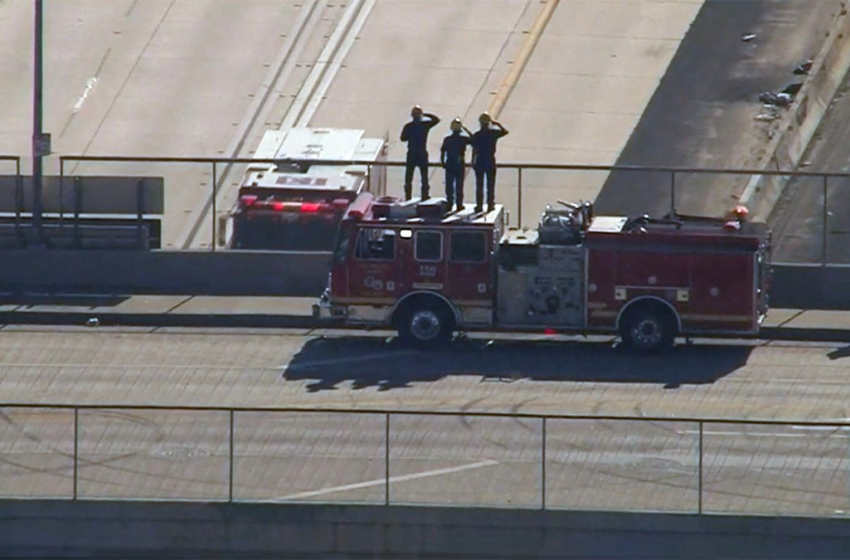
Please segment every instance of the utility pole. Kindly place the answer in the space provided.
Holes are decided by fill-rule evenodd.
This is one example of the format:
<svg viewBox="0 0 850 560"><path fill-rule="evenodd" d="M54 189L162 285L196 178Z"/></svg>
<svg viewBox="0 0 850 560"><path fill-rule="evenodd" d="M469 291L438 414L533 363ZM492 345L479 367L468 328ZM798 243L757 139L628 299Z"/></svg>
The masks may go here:
<svg viewBox="0 0 850 560"><path fill-rule="evenodd" d="M32 148L33 170L33 214L32 221L35 246L44 246L42 226L43 200L42 196L43 184L43 156L50 155L50 135L43 133L42 80L43 69L42 58L43 36L43 0L34 0L35 13L34 30L34 80L33 103L33 125Z"/></svg>

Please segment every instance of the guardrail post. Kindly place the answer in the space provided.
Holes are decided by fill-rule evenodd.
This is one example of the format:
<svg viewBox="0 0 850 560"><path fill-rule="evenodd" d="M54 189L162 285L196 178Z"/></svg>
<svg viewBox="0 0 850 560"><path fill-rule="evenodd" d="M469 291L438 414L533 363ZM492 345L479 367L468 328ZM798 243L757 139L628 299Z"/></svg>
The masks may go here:
<svg viewBox="0 0 850 560"><path fill-rule="evenodd" d="M704 450L703 446L704 436L704 424L701 420L699 423L699 459L698 482L698 514L702 515L703 509L703 462Z"/></svg>
<svg viewBox="0 0 850 560"><path fill-rule="evenodd" d="M24 239L24 235L21 230L22 224L22 216L24 200L23 191L23 178L21 174L21 169L20 158L17 158L16 171L17 172L16 181L15 205L16 209L16 234L21 245L26 244L22 240ZM61 171L61 160L60 162L60 173Z"/></svg>
<svg viewBox="0 0 850 560"><path fill-rule="evenodd" d="M73 458L73 500L78 500L78 463L79 435L79 409L74 407L74 435Z"/></svg>
<svg viewBox="0 0 850 560"><path fill-rule="evenodd" d="M216 252L217 232L217 203L216 199L217 191L217 161L212 161L212 184L211 188L212 194L212 204L211 211L212 224L211 247L213 252Z"/></svg>
<svg viewBox="0 0 850 560"><path fill-rule="evenodd" d="M676 174L675 171L671 171L670 194L670 207L671 217L677 215L676 206L676 191L675 178Z"/></svg>
<svg viewBox="0 0 850 560"><path fill-rule="evenodd" d="M522 166L517 168L518 174L518 190L517 213L518 227L521 228L522 226L522 201L523 179L523 170Z"/></svg>
<svg viewBox="0 0 850 560"><path fill-rule="evenodd" d="M823 179L823 221L822 244L822 266L826 266L828 258L827 256L828 244L828 216L829 218L828 209L828 176L824 174Z"/></svg>
<svg viewBox="0 0 850 560"><path fill-rule="evenodd" d="M64 233L64 158L60 156L59 165L59 210L60 208L59 217L59 227L61 232Z"/></svg>
<svg viewBox="0 0 850 560"><path fill-rule="evenodd" d="M542 417L541 442L541 509L546 510L546 463L547 459L546 457L547 421L546 417Z"/></svg>
<svg viewBox="0 0 850 560"><path fill-rule="evenodd" d="M229 412L229 473L228 496L228 502L233 502L234 486L234 411L232 408Z"/></svg>
<svg viewBox="0 0 850 560"><path fill-rule="evenodd" d="M82 204L83 196L81 188L81 177L78 176L73 179L74 209L74 220L73 224L74 244L77 248L81 247L81 241L79 228L80 224L80 215L82 212Z"/></svg>
<svg viewBox="0 0 850 560"><path fill-rule="evenodd" d="M144 218L145 212L144 199L145 201L144 179L140 178L137 182L136 194L137 212L137 241L140 249L149 249L149 242L144 234Z"/></svg>
<svg viewBox="0 0 850 560"><path fill-rule="evenodd" d="M390 414L388 411L385 416L385 506L389 506L390 502Z"/></svg>

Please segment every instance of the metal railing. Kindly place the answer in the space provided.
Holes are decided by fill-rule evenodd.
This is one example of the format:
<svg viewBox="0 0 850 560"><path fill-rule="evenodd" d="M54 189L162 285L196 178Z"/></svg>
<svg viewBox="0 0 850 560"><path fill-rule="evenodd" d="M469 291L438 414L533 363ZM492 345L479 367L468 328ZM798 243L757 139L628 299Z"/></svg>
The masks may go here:
<svg viewBox="0 0 850 560"><path fill-rule="evenodd" d="M515 213L515 225L523 227L525 212L528 208L525 190L529 189L529 174L533 172L600 173L611 173L663 175L659 180L666 183L666 209L673 210L678 208L682 191L691 189L689 176L716 176L748 178L815 179L821 182L825 198L820 218L825 224L830 220L826 202L830 179L850 178L850 173L745 169L727 169L662 166L600 165L532 164L508 162L498 164L499 170L512 170L515 177L506 179L516 190L515 197L506 196L504 188L500 187L499 201L508 205ZM112 163L132 163L195 164L210 166L212 178L210 192L204 206L202 214L208 213L209 227L212 233L209 240L210 250L215 250L218 206L226 177L237 165L293 163L290 159L285 162L279 160L244 158L197 158L163 157L99 156L66 155L60 157L60 174L64 174L67 163L99 162ZM402 168L406 165L403 161L376 162L367 160L310 160L315 165L355 165L368 167L370 176L373 167ZM828 227L824 224L821 242L822 250L821 264L827 264ZM468 179L466 190L468 201L474 191L474 186ZM532 208L531 216L536 217L543 208ZM433 162L432 170L439 168L439 162ZM199 222L194 229L195 233L201 227ZM503 177L498 183L506 182ZM400 183L400 176L395 181Z"/></svg>
<svg viewBox="0 0 850 560"><path fill-rule="evenodd" d="M430 411L174 406L2 404L0 411L0 494L16 498L191 500L237 502L338 502L393 505L410 504L565 509L843 516L850 506L850 422L791 421L738 419Z"/></svg>
<svg viewBox="0 0 850 560"><path fill-rule="evenodd" d="M631 177L651 177L653 185L664 183L666 200L654 203L670 210L679 208L683 193L693 192L704 185L692 185L694 177L716 176L746 178L776 178L806 182L804 188L818 188L822 199L819 218L819 258L811 258L806 262L815 262L824 265L830 263L830 224L837 218L831 217L828 201L832 183L850 178L850 173L745 169L727 169L659 166L533 164L508 162L498 164L500 170L514 172L507 176L500 174L498 199L511 210L513 224L521 227L538 215L542 208L530 208L527 190L536 188L543 180L539 174L551 172L570 173L621 173ZM210 189L191 234L192 239L182 245L185 249L206 223L210 235L206 243L211 251L215 251L220 208L227 178L240 165L294 163L289 160L255 159L249 158L108 156L66 155L59 157L60 177L65 177L70 164L92 163L123 164L164 164L168 165L187 164L208 166L211 174ZM406 166L403 161L376 162L365 160L310 160L311 164L344 166L355 165L368 167L370 177L374 167L384 167L397 170ZM20 158L16 156L0 156L0 160L17 161L16 173L20 174ZM474 192L473 181L467 180L466 197L470 201ZM166 193L175 189L166 183ZM431 169L436 170L440 163L434 162ZM391 183L400 182L400 174ZM515 189L515 193L508 193L508 188ZM432 193L438 194L438 190L432 188ZM836 247L844 244L836 241Z"/></svg>
<svg viewBox="0 0 850 560"><path fill-rule="evenodd" d="M0 161L9 162L14 162L15 166L15 175L21 175L21 156L9 155L4 155L0 154Z"/></svg>

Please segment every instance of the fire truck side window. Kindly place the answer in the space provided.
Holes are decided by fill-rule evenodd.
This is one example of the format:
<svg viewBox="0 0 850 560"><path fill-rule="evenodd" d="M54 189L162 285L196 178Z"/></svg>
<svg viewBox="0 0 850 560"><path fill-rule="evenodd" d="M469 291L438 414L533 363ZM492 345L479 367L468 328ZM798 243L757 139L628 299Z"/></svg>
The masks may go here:
<svg viewBox="0 0 850 560"><path fill-rule="evenodd" d="M442 260L442 233L430 231L420 231L416 233L415 242L415 257L417 261L434 262Z"/></svg>
<svg viewBox="0 0 850 560"><path fill-rule="evenodd" d="M486 240L484 232L454 232L451 236L451 250L450 257L452 262L471 263L480 263L486 260Z"/></svg>
<svg viewBox="0 0 850 560"><path fill-rule="evenodd" d="M367 260L393 260L395 255L395 248L396 234L394 230L386 230L374 228L361 229L359 235L355 254L355 258Z"/></svg>

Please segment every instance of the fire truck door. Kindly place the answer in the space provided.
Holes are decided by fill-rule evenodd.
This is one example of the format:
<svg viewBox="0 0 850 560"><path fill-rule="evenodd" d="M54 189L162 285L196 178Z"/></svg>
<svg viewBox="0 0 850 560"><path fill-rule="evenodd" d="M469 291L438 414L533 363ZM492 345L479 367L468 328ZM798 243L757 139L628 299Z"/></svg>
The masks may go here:
<svg viewBox="0 0 850 560"><path fill-rule="evenodd" d="M413 234L413 258L405 258L406 266L404 272L404 282L406 290L427 290L439 292L444 292L446 288L446 257L444 247L445 241L443 232L434 230L415 230Z"/></svg>
<svg viewBox="0 0 850 560"><path fill-rule="evenodd" d="M399 268L396 263L399 249L398 244L397 233L394 229L372 228L364 228L359 231L354 252L354 258L349 268L349 293L351 297L374 305L385 304L390 305L395 302L396 296L399 289L398 274Z"/></svg>

